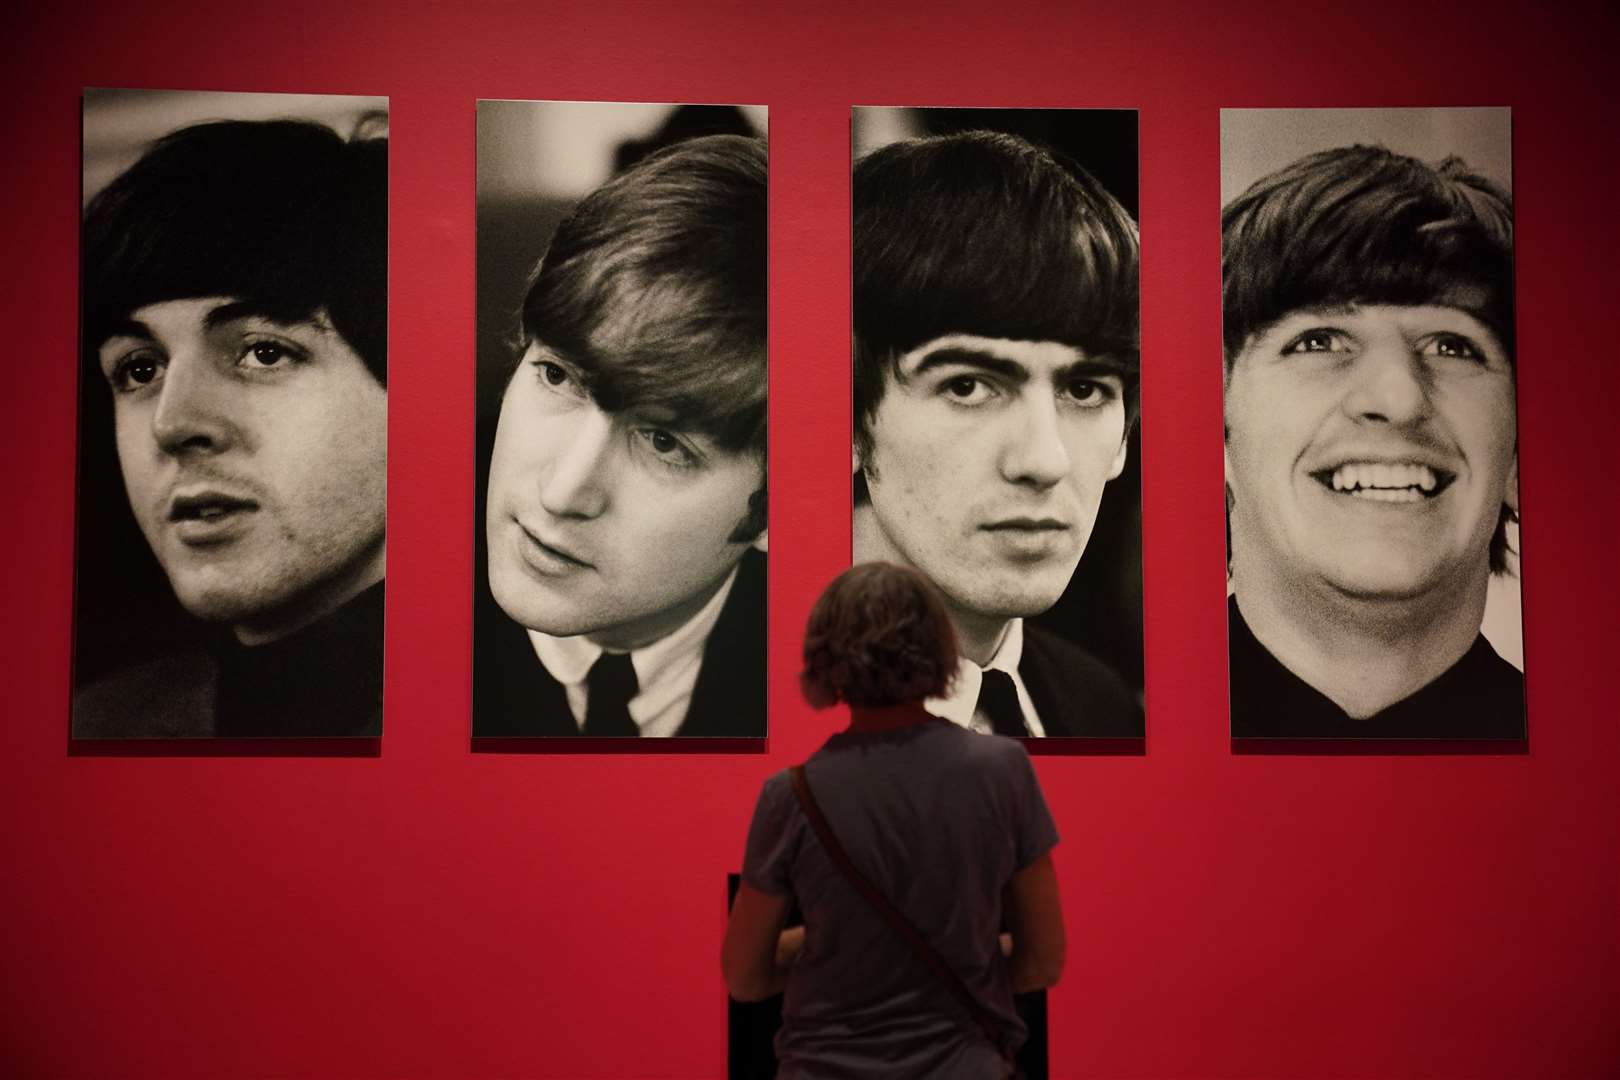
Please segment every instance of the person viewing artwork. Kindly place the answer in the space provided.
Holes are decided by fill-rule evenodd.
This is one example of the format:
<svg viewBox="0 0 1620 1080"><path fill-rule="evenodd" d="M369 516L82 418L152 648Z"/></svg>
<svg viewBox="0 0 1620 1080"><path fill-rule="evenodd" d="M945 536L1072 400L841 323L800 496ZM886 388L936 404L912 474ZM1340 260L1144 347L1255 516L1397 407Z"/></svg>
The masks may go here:
<svg viewBox="0 0 1620 1080"><path fill-rule="evenodd" d="M759 1000L785 990L782 1025L775 1042L781 1077L1000 1078L1027 1031L1014 1008L1013 994L1053 986L1062 972L1066 943L1051 850L1059 839L1030 760L1017 740L977 735L926 711L922 702L948 692L959 666L953 621L936 589L917 571L888 563L857 564L830 584L811 612L804 644L803 693L813 707L849 706L850 727L830 738L803 766L806 783L837 844L860 874L903 915L961 983L973 1007L966 1006L844 875L796 796L791 769L766 780L749 827L743 871L721 951L727 989L739 1000ZM804 914L804 926L783 930L795 900Z"/></svg>
<svg viewBox="0 0 1620 1080"><path fill-rule="evenodd" d="M82 249L81 451L72 734L78 738L249 736L376 736L381 735L385 548L387 372L387 150L385 102L364 99L89 91L85 95L86 194ZM133 134L132 164L119 160Z"/></svg>
<svg viewBox="0 0 1620 1080"><path fill-rule="evenodd" d="M747 126L738 110L675 111L644 155L579 200L557 226L521 300L520 347L492 376L504 385L488 445L475 606L473 736L744 737L765 735L764 634L766 523L766 145L755 135L703 131ZM551 120L587 109L612 115L615 106L509 102L481 102L481 154L499 149L484 139L485 122L511 116L531 124L537 108ZM528 201L530 228L541 211Z"/></svg>
<svg viewBox="0 0 1620 1080"><path fill-rule="evenodd" d="M1222 211L1226 493L1228 510L1231 730L1233 737L1518 739L1525 735L1523 676L1481 632L1494 590L1516 602L1514 535L1518 518L1512 203L1504 184L1454 154L1430 161L1373 144L1328 145L1300 155L1298 139L1330 140L1345 127L1427 148L1464 136L1507 177L1507 110L1277 111L1223 112L1223 156L1284 157ZM1493 622L1501 647L1516 655L1520 628L1515 614Z"/></svg>
<svg viewBox="0 0 1620 1080"><path fill-rule="evenodd" d="M1138 401L1138 232L1120 201L1080 165L1017 134L971 129L891 141L857 160L853 178L854 345L853 546L855 561L887 560L915 567L940 589L963 652L950 693L928 703L931 710L975 731L1018 736L1143 736L1139 701L1116 672L1066 635L1035 621L1063 598L1088 547L1107 485L1125 470ZM1134 567L1120 573L1138 618L1108 629L1140 657L1140 576ZM1135 114L1123 114L1129 125L1129 180L1134 198ZM1138 508L1131 499L1127 547L1139 552Z"/></svg>

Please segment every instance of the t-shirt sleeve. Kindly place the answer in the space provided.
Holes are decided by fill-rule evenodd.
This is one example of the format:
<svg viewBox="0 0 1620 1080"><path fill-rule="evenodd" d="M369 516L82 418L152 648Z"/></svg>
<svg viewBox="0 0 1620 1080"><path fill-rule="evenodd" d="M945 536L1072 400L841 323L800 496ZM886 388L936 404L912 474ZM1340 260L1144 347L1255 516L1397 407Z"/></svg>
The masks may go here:
<svg viewBox="0 0 1620 1080"><path fill-rule="evenodd" d="M741 876L742 881L760 892L775 896L792 895L791 866L799 844L799 824L803 821L787 775L784 771L768 778L760 794L748 834Z"/></svg>
<svg viewBox="0 0 1620 1080"><path fill-rule="evenodd" d="M1059 841L1058 833L1027 751L1019 744L1017 748L1013 771L1015 795L1016 869L1021 870L1049 852Z"/></svg>

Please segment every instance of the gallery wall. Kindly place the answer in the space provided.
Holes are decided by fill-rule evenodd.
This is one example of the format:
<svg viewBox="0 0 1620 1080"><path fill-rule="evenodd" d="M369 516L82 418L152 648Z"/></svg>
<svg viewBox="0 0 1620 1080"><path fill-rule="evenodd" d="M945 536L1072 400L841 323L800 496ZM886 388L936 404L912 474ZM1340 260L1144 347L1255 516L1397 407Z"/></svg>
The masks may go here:
<svg viewBox="0 0 1620 1080"><path fill-rule="evenodd" d="M849 107L854 103L1138 108L1140 112L1147 741L1142 754L1042 754L1035 763L1064 839L1056 852L1070 941L1067 977L1050 995L1053 1075L1077 1077L1608 1077L1620 1070L1620 693L1617 689L1620 367L1611 356L1617 272L1614 15L1513 14L1505 5L1358 4L1354 14L1310 15L1303 6L630 3L291 3L26 6L0 17L9 391L3 408L6 722L0 725L0 1074L23 1076L357 1076L716 1077L723 1071L724 995L717 968L725 889L760 781L811 752L842 719L809 711L795 695L797 635L816 591L848 561ZM72 562L80 91L88 86L374 94L391 100L390 547L385 739L365 752L229 746L84 748L67 739ZM760 752L476 752L468 740L474 349L474 100L479 97L734 102L769 105L772 167L770 737ZM1521 750L1233 753L1225 722L1217 116L1222 106L1508 105L1513 109L1525 637L1530 739Z"/></svg>

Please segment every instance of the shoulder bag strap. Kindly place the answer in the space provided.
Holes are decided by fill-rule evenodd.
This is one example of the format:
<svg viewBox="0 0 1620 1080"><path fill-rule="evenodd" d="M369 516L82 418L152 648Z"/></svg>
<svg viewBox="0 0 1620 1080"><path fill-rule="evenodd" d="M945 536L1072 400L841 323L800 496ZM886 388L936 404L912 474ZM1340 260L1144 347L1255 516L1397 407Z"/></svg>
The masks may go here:
<svg viewBox="0 0 1620 1080"><path fill-rule="evenodd" d="M940 954L933 948L905 915L868 879L857 869L835 835L810 790L803 765L796 765L790 771L792 783L800 804L829 857L860 894L906 941L914 953L930 970L972 1017L983 1035L1009 1064L1014 1059L998 1021L978 1000Z"/></svg>

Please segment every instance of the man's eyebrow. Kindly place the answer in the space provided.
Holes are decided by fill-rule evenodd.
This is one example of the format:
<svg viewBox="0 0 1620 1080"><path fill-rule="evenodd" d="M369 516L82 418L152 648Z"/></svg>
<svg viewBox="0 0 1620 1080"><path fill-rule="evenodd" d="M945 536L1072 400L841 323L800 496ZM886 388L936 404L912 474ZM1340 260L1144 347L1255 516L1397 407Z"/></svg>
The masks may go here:
<svg viewBox="0 0 1620 1080"><path fill-rule="evenodd" d="M109 326L98 347L104 346L107 342L117 338L130 338L151 341L155 340L155 336L148 325L132 318L124 318Z"/></svg>
<svg viewBox="0 0 1620 1080"><path fill-rule="evenodd" d="M327 331L332 329L330 322L322 315L318 313L302 316L295 315L285 311L275 311L262 302L247 300L227 302L210 309L204 317L204 326L210 331L242 319L259 318L283 327L289 327L299 324L306 324L318 330Z"/></svg>
<svg viewBox="0 0 1620 1080"><path fill-rule="evenodd" d="M1089 376L1112 376L1125 377L1130 370L1126 364L1108 355L1104 354L1093 357L1086 357L1064 368L1062 374L1068 377Z"/></svg>
<svg viewBox="0 0 1620 1080"><path fill-rule="evenodd" d="M952 366L975 368L989 372L1011 380L1028 379L1028 369L1022 364L986 351L958 346L946 346L925 354L911 371L908 377L919 377L937 368Z"/></svg>

